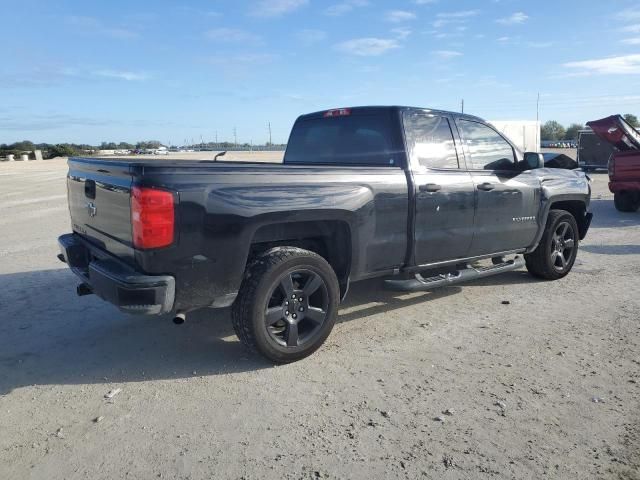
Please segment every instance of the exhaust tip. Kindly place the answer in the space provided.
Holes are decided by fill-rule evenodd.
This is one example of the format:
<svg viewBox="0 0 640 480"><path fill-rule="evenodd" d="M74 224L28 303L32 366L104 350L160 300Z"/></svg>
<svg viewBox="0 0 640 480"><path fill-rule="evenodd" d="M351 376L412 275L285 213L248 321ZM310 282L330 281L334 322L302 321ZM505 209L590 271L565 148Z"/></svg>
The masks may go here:
<svg viewBox="0 0 640 480"><path fill-rule="evenodd" d="M185 323L186 319L186 315L183 313L177 313L175 317L173 319L173 323L177 325L181 325Z"/></svg>
<svg viewBox="0 0 640 480"><path fill-rule="evenodd" d="M93 290L91 286L85 283L82 283L77 286L76 292L78 296L84 296L93 294Z"/></svg>

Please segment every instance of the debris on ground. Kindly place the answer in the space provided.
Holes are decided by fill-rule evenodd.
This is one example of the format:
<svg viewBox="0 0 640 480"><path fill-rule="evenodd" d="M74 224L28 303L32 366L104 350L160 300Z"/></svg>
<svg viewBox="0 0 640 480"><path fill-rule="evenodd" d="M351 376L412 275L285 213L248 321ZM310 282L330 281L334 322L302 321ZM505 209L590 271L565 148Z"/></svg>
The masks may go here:
<svg viewBox="0 0 640 480"><path fill-rule="evenodd" d="M122 389L120 388L115 388L117 389L110 390L104 397L108 399L112 399L113 398L117 395L122 392Z"/></svg>

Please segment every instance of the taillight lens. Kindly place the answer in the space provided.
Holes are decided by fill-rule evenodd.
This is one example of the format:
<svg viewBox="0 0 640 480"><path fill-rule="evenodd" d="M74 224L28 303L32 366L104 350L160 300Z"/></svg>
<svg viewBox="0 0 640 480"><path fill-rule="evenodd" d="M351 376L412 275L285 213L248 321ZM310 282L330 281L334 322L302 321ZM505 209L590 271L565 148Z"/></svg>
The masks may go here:
<svg viewBox="0 0 640 480"><path fill-rule="evenodd" d="M131 214L134 248L147 249L166 247L174 242L174 228L175 224L174 211L174 197L172 193L165 191L141 187L133 187L131 197Z"/></svg>

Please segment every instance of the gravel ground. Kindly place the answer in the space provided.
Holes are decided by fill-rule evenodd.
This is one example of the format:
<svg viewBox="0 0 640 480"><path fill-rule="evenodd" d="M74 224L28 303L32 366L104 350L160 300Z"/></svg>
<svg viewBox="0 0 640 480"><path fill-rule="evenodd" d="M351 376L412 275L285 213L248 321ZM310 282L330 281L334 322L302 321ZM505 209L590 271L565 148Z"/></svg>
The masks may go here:
<svg viewBox="0 0 640 480"><path fill-rule="evenodd" d="M376 280L355 285L325 346L313 356L292 365L275 367L245 352L232 332L228 311L204 311L193 314L181 328L164 318L137 318L123 314L95 297L75 297L76 278L56 260L56 236L69 231L63 161L0 164L0 316L0 479L106 479L127 477L284 479L311 478L430 478L439 479L640 478L640 322L640 214L621 214L614 209L604 175L594 174L594 220L573 272L560 282L541 282L521 270L464 285L415 294L389 293ZM122 389L109 400L104 395Z"/></svg>

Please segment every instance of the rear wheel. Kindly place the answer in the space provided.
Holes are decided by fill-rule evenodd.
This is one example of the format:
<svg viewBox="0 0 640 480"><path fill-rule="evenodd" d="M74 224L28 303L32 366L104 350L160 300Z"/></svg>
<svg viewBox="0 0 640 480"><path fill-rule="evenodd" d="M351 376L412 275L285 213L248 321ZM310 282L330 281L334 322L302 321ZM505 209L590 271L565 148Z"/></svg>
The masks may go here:
<svg viewBox="0 0 640 480"><path fill-rule="evenodd" d="M233 325L237 335L248 348L258 352L270 360L279 363L288 363L304 358L318 349L329 335L335 323L340 295L338 281L332 268L321 256L309 251L292 247L277 247L258 256L248 267L243 284L232 310Z"/></svg>
<svg viewBox="0 0 640 480"><path fill-rule="evenodd" d="M614 203L615 207L618 211L625 212L633 212L637 211L640 205L640 195L635 192L623 191L621 192L614 193Z"/></svg>
<svg viewBox="0 0 640 480"><path fill-rule="evenodd" d="M538 247L531 253L525 255L526 267L531 274L537 277L550 280L558 279L567 275L574 264L577 254L579 239L578 227L575 219L569 212L562 210L550 210L544 233Z"/></svg>

